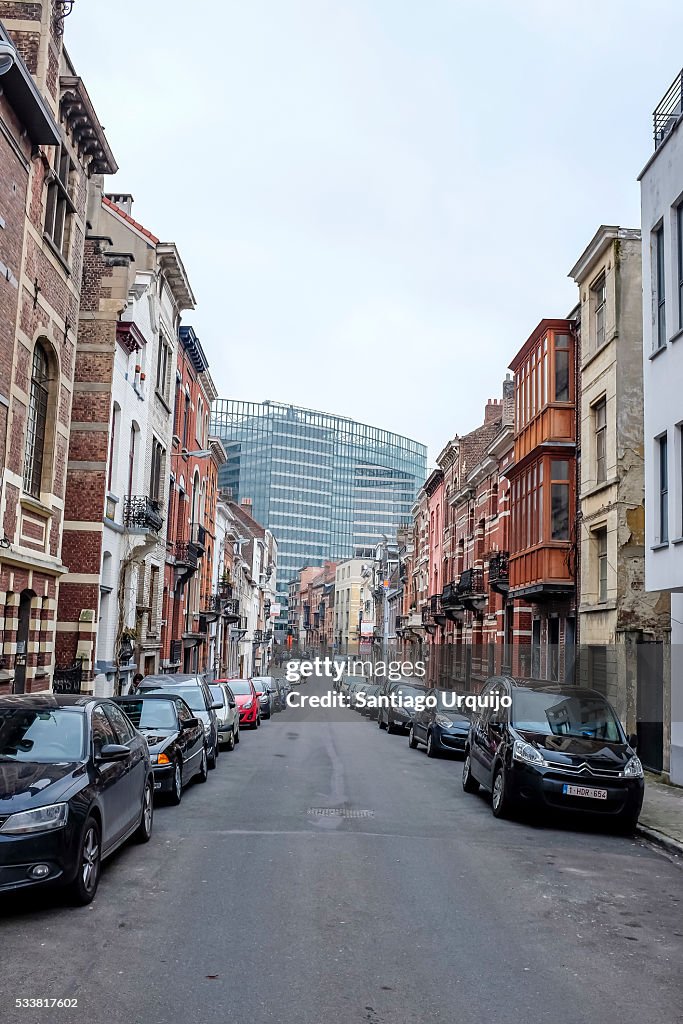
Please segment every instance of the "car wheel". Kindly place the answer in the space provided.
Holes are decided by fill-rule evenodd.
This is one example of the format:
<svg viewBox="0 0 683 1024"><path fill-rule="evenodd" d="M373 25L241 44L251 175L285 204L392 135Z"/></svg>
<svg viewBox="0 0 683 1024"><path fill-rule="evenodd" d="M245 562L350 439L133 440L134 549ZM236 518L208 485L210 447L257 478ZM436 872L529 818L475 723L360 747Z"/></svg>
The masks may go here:
<svg viewBox="0 0 683 1024"><path fill-rule="evenodd" d="M638 824L639 816L640 815L628 813L618 817L615 823L615 828L618 834L624 836L632 836Z"/></svg>
<svg viewBox="0 0 683 1024"><path fill-rule="evenodd" d="M211 771L216 768L217 754L216 746L212 744L211 752L207 756L208 767Z"/></svg>
<svg viewBox="0 0 683 1024"><path fill-rule="evenodd" d="M387 717L386 730L388 734L392 734L394 731L394 726L388 714Z"/></svg>
<svg viewBox="0 0 683 1024"><path fill-rule="evenodd" d="M96 893L99 882L101 867L101 839L100 828L95 818L90 816L86 820L79 849L78 868L75 878L68 886L66 892L71 903L80 906L84 906L91 903Z"/></svg>
<svg viewBox="0 0 683 1024"><path fill-rule="evenodd" d="M239 725L237 725L234 730L234 736L235 744L239 743L240 741L240 732Z"/></svg>
<svg viewBox="0 0 683 1024"><path fill-rule="evenodd" d="M474 778L471 772L471 762L469 750L466 754L463 766L462 781L463 790L467 793L474 794L478 793L480 787L478 782Z"/></svg>
<svg viewBox="0 0 683 1024"><path fill-rule="evenodd" d="M378 725L379 729L383 729L386 728L385 724L380 714L378 717Z"/></svg>
<svg viewBox="0 0 683 1024"><path fill-rule="evenodd" d="M492 794L492 810L495 817L499 818L503 818L507 817L510 811L510 801L506 791L505 774L503 768L499 766L494 775Z"/></svg>
<svg viewBox="0 0 683 1024"><path fill-rule="evenodd" d="M230 751L234 750L236 740L235 739L235 730L234 725L229 734L227 746L227 750Z"/></svg>
<svg viewBox="0 0 683 1024"><path fill-rule="evenodd" d="M182 763L180 759L177 759L174 766L171 794L170 795L170 803L176 806L181 803L182 795Z"/></svg>
<svg viewBox="0 0 683 1024"><path fill-rule="evenodd" d="M416 749L418 746L418 742L415 736L414 726L411 725L408 741L410 749Z"/></svg>
<svg viewBox="0 0 683 1024"><path fill-rule="evenodd" d="M149 778L146 783L143 795L143 802L142 813L140 823L135 833L135 838L138 843L147 843L151 838L153 827L153 781Z"/></svg>
<svg viewBox="0 0 683 1024"><path fill-rule="evenodd" d="M260 728L261 723L261 719L260 714L258 714L255 723L255 727L256 729Z"/></svg>
<svg viewBox="0 0 683 1024"><path fill-rule="evenodd" d="M198 776L200 782L205 783L208 778L208 762L206 746L204 746L202 751Z"/></svg>
<svg viewBox="0 0 683 1024"><path fill-rule="evenodd" d="M435 743L433 736L433 732L430 730L427 737L426 752L428 757L433 758L438 757L439 753L438 749Z"/></svg>

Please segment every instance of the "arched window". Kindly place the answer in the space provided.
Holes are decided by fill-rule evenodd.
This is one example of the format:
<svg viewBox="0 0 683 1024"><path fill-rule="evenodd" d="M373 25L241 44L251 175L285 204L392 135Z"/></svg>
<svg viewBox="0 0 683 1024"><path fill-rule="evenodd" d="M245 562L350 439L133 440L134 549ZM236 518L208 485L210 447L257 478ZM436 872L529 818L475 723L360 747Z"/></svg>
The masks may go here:
<svg viewBox="0 0 683 1024"><path fill-rule="evenodd" d="M49 394L49 364L47 352L39 341L34 348L27 420L27 428L23 484L25 490L36 498L40 498L45 447L45 439Z"/></svg>

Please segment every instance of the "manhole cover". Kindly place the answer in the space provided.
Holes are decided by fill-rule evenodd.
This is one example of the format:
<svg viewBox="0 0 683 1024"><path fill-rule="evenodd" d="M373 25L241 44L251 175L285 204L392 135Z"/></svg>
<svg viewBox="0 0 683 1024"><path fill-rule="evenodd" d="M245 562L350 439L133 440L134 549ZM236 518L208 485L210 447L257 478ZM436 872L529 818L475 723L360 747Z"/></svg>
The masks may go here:
<svg viewBox="0 0 683 1024"><path fill-rule="evenodd" d="M366 809L359 809L339 808L323 807L321 808L309 808L307 812L309 815L324 816L330 816L346 818L369 818L374 817L374 811Z"/></svg>

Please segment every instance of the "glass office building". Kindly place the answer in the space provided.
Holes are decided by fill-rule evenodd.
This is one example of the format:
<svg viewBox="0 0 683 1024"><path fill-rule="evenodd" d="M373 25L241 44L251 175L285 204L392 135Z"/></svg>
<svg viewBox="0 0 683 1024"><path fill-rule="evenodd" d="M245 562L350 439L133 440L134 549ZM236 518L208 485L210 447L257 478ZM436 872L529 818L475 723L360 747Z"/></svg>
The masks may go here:
<svg viewBox="0 0 683 1024"><path fill-rule="evenodd" d="M394 537L399 523L409 517L412 504L426 476L426 448L422 444L393 433L330 414L272 402L254 403L219 399L214 403L212 432L223 440L229 459L219 472L219 486L230 491L234 500L252 499L254 518L273 532L278 542L278 595L284 611L287 605L287 584L301 567L352 558L371 558L381 536Z"/></svg>

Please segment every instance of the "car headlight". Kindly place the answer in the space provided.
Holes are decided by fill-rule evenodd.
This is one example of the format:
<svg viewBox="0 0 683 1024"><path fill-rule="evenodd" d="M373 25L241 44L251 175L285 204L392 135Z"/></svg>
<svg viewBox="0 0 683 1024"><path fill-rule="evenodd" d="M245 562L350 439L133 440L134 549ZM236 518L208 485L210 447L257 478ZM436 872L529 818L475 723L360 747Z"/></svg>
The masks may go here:
<svg viewBox="0 0 683 1024"><path fill-rule="evenodd" d="M11 814L0 828L0 833L11 835L19 835L54 830L65 826L68 818L68 806L65 802Z"/></svg>
<svg viewBox="0 0 683 1024"><path fill-rule="evenodd" d="M248 702L244 703L243 708L243 710L247 710L251 708L253 703L254 702L251 698Z"/></svg>
<svg viewBox="0 0 683 1024"><path fill-rule="evenodd" d="M437 714L435 717L435 723L444 728L449 728L453 726L453 721L445 715Z"/></svg>
<svg viewBox="0 0 683 1024"><path fill-rule="evenodd" d="M644 772L642 764L638 756L634 755L628 762L622 773L623 777L632 778L644 778Z"/></svg>
<svg viewBox="0 0 683 1024"><path fill-rule="evenodd" d="M513 759L519 761L542 766L546 763L542 755L533 745L522 740L515 740L513 748Z"/></svg>

